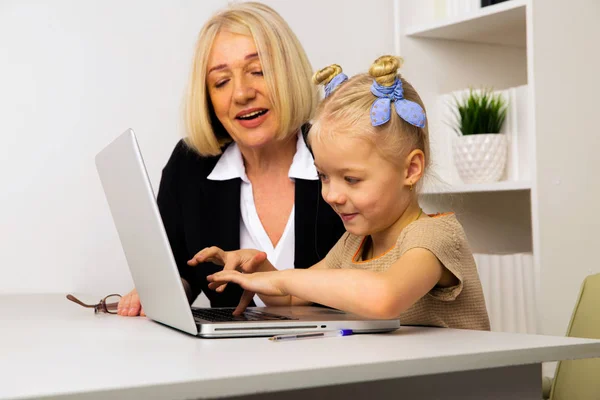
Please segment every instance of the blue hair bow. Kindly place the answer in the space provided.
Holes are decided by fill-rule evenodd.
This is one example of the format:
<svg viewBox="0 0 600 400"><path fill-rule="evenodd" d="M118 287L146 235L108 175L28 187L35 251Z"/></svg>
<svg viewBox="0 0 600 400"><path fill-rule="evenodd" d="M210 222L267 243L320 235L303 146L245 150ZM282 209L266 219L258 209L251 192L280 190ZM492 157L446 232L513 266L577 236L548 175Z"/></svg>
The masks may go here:
<svg viewBox="0 0 600 400"><path fill-rule="evenodd" d="M340 72L340 73L334 76L324 87L324 93L325 97L327 97L332 93L335 88L345 81L348 80L348 76L343 73Z"/></svg>
<svg viewBox="0 0 600 400"><path fill-rule="evenodd" d="M377 98L371 107L370 117L373 126L378 126L387 123L391 117L391 102L393 101L398 115L407 122L422 129L425 125L426 117L423 108L418 104L404 98L403 93L402 81L397 78L392 86L384 86L380 85L374 80L370 90Z"/></svg>

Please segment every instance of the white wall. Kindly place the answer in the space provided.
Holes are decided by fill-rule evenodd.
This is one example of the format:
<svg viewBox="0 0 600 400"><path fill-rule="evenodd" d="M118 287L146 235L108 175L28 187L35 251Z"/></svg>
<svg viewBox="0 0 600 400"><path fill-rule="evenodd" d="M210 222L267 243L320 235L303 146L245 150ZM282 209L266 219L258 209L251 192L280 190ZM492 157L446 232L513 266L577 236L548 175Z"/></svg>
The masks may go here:
<svg viewBox="0 0 600 400"><path fill-rule="evenodd" d="M540 320L544 334L563 335L566 331L582 282L587 275L600 273L600 265L597 254L600 223L600 215L597 211L600 196L599 171L600 129L597 125L600 59L597 42L600 37L600 3L596 0L580 0L576 2L564 2L560 0L536 0L532 8L534 44L532 51L533 65L532 75L536 93L535 102L537 180L535 189L539 198L536 211L539 222L539 262L541 269ZM561 29L556 29L556 20L561 20Z"/></svg>
<svg viewBox="0 0 600 400"><path fill-rule="evenodd" d="M130 126L136 130L153 186L158 187L161 171L175 143L182 136L181 105L196 35L206 18L215 10L226 4L225 0L151 2L139 0L122 2L63 0L59 1L3 0L0 4L0 179L2 183L0 217L0 293L49 292L83 292L97 295L130 290L132 283L111 217L94 167L94 155L114 137ZM304 44L315 70L333 62L341 64L351 74L366 70L375 57L393 51L392 0L332 1L305 0L299 1L271 0L266 2L280 12Z"/></svg>

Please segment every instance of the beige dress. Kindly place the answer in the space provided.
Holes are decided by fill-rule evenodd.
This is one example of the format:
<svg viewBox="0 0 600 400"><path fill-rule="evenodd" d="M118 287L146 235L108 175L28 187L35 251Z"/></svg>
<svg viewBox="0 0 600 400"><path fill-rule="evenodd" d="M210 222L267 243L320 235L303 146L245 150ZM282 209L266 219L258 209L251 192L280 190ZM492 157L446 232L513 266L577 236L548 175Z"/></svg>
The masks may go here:
<svg viewBox="0 0 600 400"><path fill-rule="evenodd" d="M437 215L417 220L405 227L398 238L395 246L380 256L367 260L361 260L362 248L366 237L353 235L346 232L326 256L325 261L328 268L337 269L351 268L382 272L386 270L406 252L414 248L422 248L431 251L447 269L458 278L459 283L455 286L446 288L435 287L400 316L401 324L484 330L489 330L490 326L481 285L473 256L464 231L454 213Z"/></svg>

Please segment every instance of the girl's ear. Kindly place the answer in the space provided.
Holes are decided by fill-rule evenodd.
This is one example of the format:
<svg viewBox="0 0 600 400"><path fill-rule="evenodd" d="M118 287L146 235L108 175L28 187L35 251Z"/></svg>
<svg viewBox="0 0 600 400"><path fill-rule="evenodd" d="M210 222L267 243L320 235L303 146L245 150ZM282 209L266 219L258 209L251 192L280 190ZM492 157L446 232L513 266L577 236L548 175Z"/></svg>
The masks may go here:
<svg viewBox="0 0 600 400"><path fill-rule="evenodd" d="M418 182L422 177L424 173L425 165L425 157L423 151L419 149L415 149L407 156L405 162L404 185L410 188Z"/></svg>

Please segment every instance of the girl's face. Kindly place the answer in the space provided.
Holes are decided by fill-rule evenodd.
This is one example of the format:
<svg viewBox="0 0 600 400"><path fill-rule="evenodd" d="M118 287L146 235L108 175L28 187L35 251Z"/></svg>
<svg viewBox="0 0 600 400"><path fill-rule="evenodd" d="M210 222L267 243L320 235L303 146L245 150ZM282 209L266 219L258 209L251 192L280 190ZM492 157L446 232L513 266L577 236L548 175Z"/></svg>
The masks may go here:
<svg viewBox="0 0 600 400"><path fill-rule="evenodd" d="M404 174L401 168L382 157L371 142L364 139L335 135L322 141L315 140L311 143L315 159L315 163L322 185L322 197L340 215L347 231L355 235L363 236L386 232L402 215L410 203L410 198L404 182Z"/></svg>

